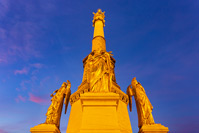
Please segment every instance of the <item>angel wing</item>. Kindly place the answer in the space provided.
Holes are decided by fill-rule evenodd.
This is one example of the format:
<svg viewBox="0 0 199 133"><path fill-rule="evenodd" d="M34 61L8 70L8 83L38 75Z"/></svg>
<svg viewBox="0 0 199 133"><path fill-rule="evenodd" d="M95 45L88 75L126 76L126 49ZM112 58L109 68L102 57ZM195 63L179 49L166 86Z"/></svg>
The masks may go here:
<svg viewBox="0 0 199 133"><path fill-rule="evenodd" d="M129 98L129 103L130 113L132 110L132 101L133 91L131 87L131 85L129 85L127 89L127 94Z"/></svg>
<svg viewBox="0 0 199 133"><path fill-rule="evenodd" d="M71 88L71 84L69 80L67 80L67 84L68 82L66 89L67 89L65 95L65 102L64 100L65 108L65 114L66 114L69 101L71 93L70 86Z"/></svg>
<svg viewBox="0 0 199 133"><path fill-rule="evenodd" d="M71 93L71 91L69 91L65 96L65 103L64 101L65 107L65 114L66 114L69 101Z"/></svg>

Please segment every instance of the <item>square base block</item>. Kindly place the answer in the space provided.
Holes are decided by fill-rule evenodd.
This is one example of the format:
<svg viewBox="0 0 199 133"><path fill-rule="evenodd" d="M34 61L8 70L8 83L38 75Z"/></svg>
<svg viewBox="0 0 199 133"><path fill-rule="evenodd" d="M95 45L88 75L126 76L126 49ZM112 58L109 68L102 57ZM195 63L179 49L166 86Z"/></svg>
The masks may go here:
<svg viewBox="0 0 199 133"><path fill-rule="evenodd" d="M166 127L160 124L153 124L151 125L144 125L140 128L139 133L168 133L169 130L168 127Z"/></svg>
<svg viewBox="0 0 199 133"><path fill-rule="evenodd" d="M30 131L32 133L60 133L60 130L53 124L40 124L36 126L31 128Z"/></svg>
<svg viewBox="0 0 199 133"><path fill-rule="evenodd" d="M80 95L80 99L74 103L72 105L67 129L66 133L132 133L131 125L129 117L127 108L127 104L120 100L119 98L119 94L111 93L85 93Z"/></svg>

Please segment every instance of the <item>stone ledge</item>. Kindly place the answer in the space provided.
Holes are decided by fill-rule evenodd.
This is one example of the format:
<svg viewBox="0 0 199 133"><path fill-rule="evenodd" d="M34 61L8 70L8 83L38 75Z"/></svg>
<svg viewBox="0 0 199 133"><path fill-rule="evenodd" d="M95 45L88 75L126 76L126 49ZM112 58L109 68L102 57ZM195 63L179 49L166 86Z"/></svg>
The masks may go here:
<svg viewBox="0 0 199 133"><path fill-rule="evenodd" d="M119 98L119 94L117 94L109 92L110 93L89 93L81 94L80 97L81 102L83 107L86 106L117 106L118 104Z"/></svg>
<svg viewBox="0 0 199 133"><path fill-rule="evenodd" d="M153 124L151 125L143 125L140 129L138 133L168 133L169 130L168 127L166 127L160 124Z"/></svg>
<svg viewBox="0 0 199 133"><path fill-rule="evenodd" d="M32 127L30 130L31 133L60 133L60 130L53 124L39 124L39 125Z"/></svg>

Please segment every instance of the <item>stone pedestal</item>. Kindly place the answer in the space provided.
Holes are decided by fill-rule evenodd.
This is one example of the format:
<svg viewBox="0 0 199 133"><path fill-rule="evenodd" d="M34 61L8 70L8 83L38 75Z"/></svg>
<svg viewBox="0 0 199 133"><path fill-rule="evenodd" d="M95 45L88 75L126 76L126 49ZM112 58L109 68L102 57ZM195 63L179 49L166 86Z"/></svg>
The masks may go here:
<svg viewBox="0 0 199 133"><path fill-rule="evenodd" d="M127 108L127 104L120 100L119 94L113 93L85 93L80 95L80 99L72 104L68 125L66 133L132 133L131 125L129 117Z"/></svg>
<svg viewBox="0 0 199 133"><path fill-rule="evenodd" d="M144 125L140 128L139 133L168 133L169 130L168 127L166 127L160 124L153 124L151 125Z"/></svg>
<svg viewBox="0 0 199 133"><path fill-rule="evenodd" d="M60 130L53 124L40 124L36 126L31 128L30 131L32 133L60 133Z"/></svg>

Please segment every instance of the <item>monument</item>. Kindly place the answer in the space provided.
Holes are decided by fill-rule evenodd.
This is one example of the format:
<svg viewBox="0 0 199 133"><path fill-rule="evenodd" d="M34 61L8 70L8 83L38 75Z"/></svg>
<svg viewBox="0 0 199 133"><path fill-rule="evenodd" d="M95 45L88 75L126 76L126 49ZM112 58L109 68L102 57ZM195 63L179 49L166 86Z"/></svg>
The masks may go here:
<svg viewBox="0 0 199 133"><path fill-rule="evenodd" d="M138 121L139 133L166 133L169 131L168 128L160 124L155 123L152 115L152 111L153 107L148 98L144 89L140 83L134 77L131 83L127 89L127 94L120 90L120 86L117 84L114 70L115 66L115 60L112 56L111 52L106 52L106 42L104 37L104 33L105 19L104 21L105 16L101 9L98 9L97 13L92 13L94 14L93 21L94 33L92 43L92 51L88 56L83 59L84 72L82 82L78 88L76 92L71 95L70 87L71 87L70 81L64 82L61 87L61 88L53 92L51 100L52 102L46 114L47 117L45 122L34 127L30 129L31 133L60 133L59 126L60 128L60 120L63 104L65 104L65 114L67 109L68 103L70 100L71 110L67 128L66 133L133 133L127 107L129 103L130 111L132 110L132 97L133 95L136 103L138 117Z"/></svg>

